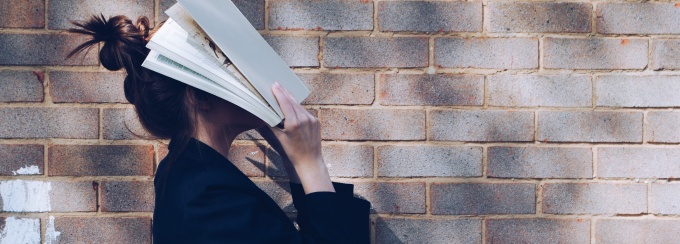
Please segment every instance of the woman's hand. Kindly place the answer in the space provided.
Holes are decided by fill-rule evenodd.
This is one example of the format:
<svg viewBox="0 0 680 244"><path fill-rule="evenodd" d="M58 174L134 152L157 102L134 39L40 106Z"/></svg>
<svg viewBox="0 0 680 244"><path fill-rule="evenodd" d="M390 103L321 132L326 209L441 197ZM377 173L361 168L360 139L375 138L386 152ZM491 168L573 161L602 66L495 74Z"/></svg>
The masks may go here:
<svg viewBox="0 0 680 244"><path fill-rule="evenodd" d="M283 122L284 130L276 127L270 128L280 143L302 184L306 194L319 191L335 191L333 187L321 153L321 146L320 125L319 121L298 103L292 95L277 83L272 86L272 91L278 102L285 117Z"/></svg>
<svg viewBox="0 0 680 244"><path fill-rule="evenodd" d="M301 184L301 182L294 168L283 147L278 139L269 127L262 127L256 129L261 136L268 142L269 146L277 152L282 162L282 164L288 176L290 182L294 183Z"/></svg>

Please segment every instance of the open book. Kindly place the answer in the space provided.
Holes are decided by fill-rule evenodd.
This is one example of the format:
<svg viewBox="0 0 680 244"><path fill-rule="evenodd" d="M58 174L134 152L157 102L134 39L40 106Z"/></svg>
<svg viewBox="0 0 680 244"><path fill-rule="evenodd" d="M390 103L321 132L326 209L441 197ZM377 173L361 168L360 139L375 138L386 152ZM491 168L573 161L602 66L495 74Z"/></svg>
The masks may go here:
<svg viewBox="0 0 680 244"><path fill-rule="evenodd" d="M272 83L278 82L292 94L298 102L304 100L309 94L309 90L268 44L230 0L178 0L180 1L165 12L170 18L160 27L146 46L151 50L142 66L159 73L214 95L230 102L257 116L271 126L279 124L285 118L271 90Z"/></svg>

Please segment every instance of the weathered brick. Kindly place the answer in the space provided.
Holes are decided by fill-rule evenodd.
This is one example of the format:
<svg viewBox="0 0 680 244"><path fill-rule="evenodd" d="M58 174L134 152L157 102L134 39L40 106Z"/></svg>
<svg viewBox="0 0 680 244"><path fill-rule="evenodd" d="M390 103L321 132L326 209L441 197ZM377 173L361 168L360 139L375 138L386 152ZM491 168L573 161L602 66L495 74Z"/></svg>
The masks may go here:
<svg viewBox="0 0 680 244"><path fill-rule="evenodd" d="M322 139L333 140L421 140L425 139L425 111L409 109L321 109L321 133Z"/></svg>
<svg viewBox="0 0 680 244"><path fill-rule="evenodd" d="M641 219L618 218L614 219L597 219L595 226L595 239L596 243L677 243L678 239L677 233L680 233L680 221L676 219Z"/></svg>
<svg viewBox="0 0 680 244"><path fill-rule="evenodd" d="M440 67L463 68L511 69L531 69L538 68L538 39L534 38L456 38L443 37L439 38L435 38L434 51L434 64Z"/></svg>
<svg viewBox="0 0 680 244"><path fill-rule="evenodd" d="M430 112L428 135L429 134L431 140L442 141L534 141L534 114L531 112L517 111L491 111L493 110L479 111L434 110Z"/></svg>
<svg viewBox="0 0 680 244"><path fill-rule="evenodd" d="M69 23L70 20L82 22L88 19L93 15L98 15L103 12L106 18L112 17L116 15L125 15L130 18L133 22L140 16L148 16L153 24L154 18L154 0L121 0L117 1L95 0L88 1L74 0L62 0L58 1L48 1L48 29L67 29L75 27Z"/></svg>
<svg viewBox="0 0 680 244"><path fill-rule="evenodd" d="M590 38L586 39L568 38L545 38L544 43L543 64L546 69L642 69L646 67L648 63L648 41L641 39L613 38Z"/></svg>
<svg viewBox="0 0 680 244"><path fill-rule="evenodd" d="M19 107L12 107L10 108L0 108L0 138L97 138L99 129L99 111L95 108L51 108Z"/></svg>
<svg viewBox="0 0 680 244"><path fill-rule="evenodd" d="M432 214L443 215L467 215L490 214L531 214L536 212L535 184L523 183L452 183L434 183L431 187L431 206Z"/></svg>
<svg viewBox="0 0 680 244"><path fill-rule="evenodd" d="M435 75L421 74L382 74L379 79L380 89L379 95L381 104L386 105L465 105L482 106L484 97L484 80L483 76L469 75L461 75L441 74Z"/></svg>
<svg viewBox="0 0 680 244"><path fill-rule="evenodd" d="M327 73L314 74L308 73L298 73L297 76L304 82L305 82L311 91L311 93L303 102L303 104L329 104L331 105L346 104L352 105L357 104L371 104L375 96L375 88L374 75L370 73L351 74Z"/></svg>
<svg viewBox="0 0 680 244"><path fill-rule="evenodd" d="M267 181L255 181L255 184L272 198L279 206L283 211L288 212L296 212L292 202L292 197L290 194L290 188L288 182L280 181L273 181L269 180Z"/></svg>
<svg viewBox="0 0 680 244"><path fill-rule="evenodd" d="M9 217L0 217L0 232L3 235L0 235L1 241L8 243L40 243L41 239L41 220L38 218L14 217L13 216Z"/></svg>
<svg viewBox="0 0 680 244"><path fill-rule="evenodd" d="M240 11L253 26L254 28L259 30L264 29L265 9L265 0L232 0L232 1ZM164 12L173 5L178 2L175 0L160 0L160 6L159 21L165 21L168 17Z"/></svg>
<svg viewBox="0 0 680 244"><path fill-rule="evenodd" d="M78 45L85 42L87 39L84 35L66 34L0 34L0 53L4 54L0 56L0 65L98 65L97 52L95 47L85 57L84 52L70 59L66 59L67 54L73 50Z"/></svg>
<svg viewBox="0 0 680 244"><path fill-rule="evenodd" d="M428 64L428 37L396 37L390 38L368 37L326 37L324 48L324 65L329 68L334 67L343 67L348 68L352 67L367 68L402 67L406 68L413 67L426 67Z"/></svg>
<svg viewBox="0 0 680 244"><path fill-rule="evenodd" d="M42 102L44 97L43 86L43 81L44 73L41 71L28 72L30 71L2 71L0 74L0 102Z"/></svg>
<svg viewBox="0 0 680 244"><path fill-rule="evenodd" d="M591 32L591 18L592 5L588 3L564 2L565 3L543 2L490 2L488 5L488 31L493 32L520 33L578 33Z"/></svg>
<svg viewBox="0 0 680 244"><path fill-rule="evenodd" d="M48 243L57 241L60 243L151 243L151 217L54 217L50 216L47 225L54 228L47 228L46 238L54 237Z"/></svg>
<svg viewBox="0 0 680 244"><path fill-rule="evenodd" d="M14 1L10 0L8 1L4 1L0 6L0 24L0 28L43 28L45 25L45 0Z"/></svg>
<svg viewBox="0 0 680 244"><path fill-rule="evenodd" d="M106 212L153 212L154 208L154 197L155 195L153 181L103 181L101 184L101 211Z"/></svg>
<svg viewBox="0 0 680 244"><path fill-rule="evenodd" d="M323 145L322 149L322 153L330 176L339 177L373 177L373 163L374 159L373 146L361 145ZM267 175L274 177L286 177L286 173L279 155L271 147L268 152L268 157L270 164L267 170Z"/></svg>
<svg viewBox="0 0 680 244"><path fill-rule="evenodd" d="M543 190L543 195L542 208L544 213L555 214L638 214L647 212L647 189L644 184L628 183L547 183L541 186Z"/></svg>
<svg viewBox="0 0 680 244"><path fill-rule="evenodd" d="M270 13L269 24L269 29L288 30L326 30L330 31L337 30L373 30L373 0L360 1L338 0L321 1L305 0L277 0L269 3L269 9Z"/></svg>
<svg viewBox="0 0 680 244"><path fill-rule="evenodd" d="M385 2L382 1L378 3L378 20L380 27L380 31L399 31L422 32L481 32L482 28L482 2L477 1L473 2L434 2L418 1L396 2L391 1Z"/></svg>
<svg viewBox="0 0 680 244"><path fill-rule="evenodd" d="M489 106L518 107L592 107L592 85L589 77L584 75L495 75L487 77L488 97Z"/></svg>
<svg viewBox="0 0 680 244"><path fill-rule="evenodd" d="M597 76L595 83L597 94L596 105L606 107L663 107L680 106L680 99L677 95L680 91L680 76L638 76L616 75Z"/></svg>
<svg viewBox="0 0 680 244"><path fill-rule="evenodd" d="M631 2L627 3L597 3L597 32L608 34L676 34L680 33L680 26L673 23L680 22L680 9L673 3L636 3Z"/></svg>
<svg viewBox="0 0 680 244"><path fill-rule="evenodd" d="M651 56L652 54L651 68L655 70L674 69L680 69L680 62L677 58L680 54L680 39L653 39L651 42Z"/></svg>
<svg viewBox="0 0 680 244"><path fill-rule="evenodd" d="M680 183L656 183L651 185L650 200L650 213L657 214L680 214Z"/></svg>
<svg viewBox="0 0 680 244"><path fill-rule="evenodd" d="M425 193L425 183L411 182L407 183L403 182L373 182L369 183L354 183L354 189L355 194L371 202L371 209L380 214L395 213L403 213L424 214L426 210Z"/></svg>
<svg viewBox="0 0 680 244"><path fill-rule="evenodd" d="M254 129L252 129L244 132L238 135L236 139L241 140L263 140L264 138Z"/></svg>
<svg viewBox="0 0 680 244"><path fill-rule="evenodd" d="M460 147L425 145L420 145L418 146L380 146L377 148L378 152L378 175L382 177L470 177L482 175L482 147Z"/></svg>
<svg viewBox="0 0 680 244"><path fill-rule="evenodd" d="M36 175L43 174L44 156L44 145L0 145L0 175Z"/></svg>
<svg viewBox="0 0 680 244"><path fill-rule="evenodd" d="M49 166L48 173L51 176L113 176L136 175L152 175L154 162L154 150L152 145L53 145L48 148L48 162Z"/></svg>
<svg viewBox="0 0 680 244"><path fill-rule="evenodd" d="M150 133L147 132L142 126L133 108L107 108L103 110L103 115L102 119L103 125L102 131L104 139L111 140L140 139L152 138Z"/></svg>
<svg viewBox="0 0 680 244"><path fill-rule="evenodd" d="M511 178L592 178L592 150L589 148L560 148L554 147L550 148L544 147L490 147L488 150L488 174L490 177Z"/></svg>
<svg viewBox="0 0 680 244"><path fill-rule="evenodd" d="M265 168L265 151L267 150L264 145L246 144L237 144L231 146L229 150L228 159L240 170L246 175L250 177L263 177Z"/></svg>
<svg viewBox="0 0 680 244"><path fill-rule="evenodd" d="M438 243L481 243L481 221L477 219L417 219L395 218L388 217L386 218L378 218L376 226L376 243L429 243L433 244Z"/></svg>
<svg viewBox="0 0 680 244"><path fill-rule="evenodd" d="M613 177L617 178L621 177L632 178L671 178L680 177L680 169L678 160L680 157L680 149L676 148L651 148L629 147L601 147L597 149L597 170L596 175L599 177Z"/></svg>
<svg viewBox="0 0 680 244"><path fill-rule="evenodd" d="M657 143L676 143L680 142L680 132L677 127L680 123L680 113L675 111L650 111L647 115L647 127L645 132L646 136L648 142Z"/></svg>
<svg viewBox="0 0 680 244"><path fill-rule="evenodd" d="M67 182L53 181L13 180L0 181L0 212L71 212L96 211L97 197L97 191L92 182L88 181Z"/></svg>
<svg viewBox="0 0 680 244"><path fill-rule="evenodd" d="M58 103L127 103L123 88L123 82L125 78L125 74L120 72L50 72L50 93L53 102Z"/></svg>
<svg viewBox="0 0 680 244"><path fill-rule="evenodd" d="M614 112L592 111L583 112L575 111L540 111L538 114L538 140L545 142L642 142L642 113L636 112Z"/></svg>
<svg viewBox="0 0 680 244"><path fill-rule="evenodd" d="M318 67L319 65L318 55L319 49L319 37L278 36L267 35L263 37L282 59L291 67Z"/></svg>
<svg viewBox="0 0 680 244"><path fill-rule="evenodd" d="M534 243L538 242L553 243L590 243L590 220L574 219L488 219L486 222L486 237L488 243Z"/></svg>

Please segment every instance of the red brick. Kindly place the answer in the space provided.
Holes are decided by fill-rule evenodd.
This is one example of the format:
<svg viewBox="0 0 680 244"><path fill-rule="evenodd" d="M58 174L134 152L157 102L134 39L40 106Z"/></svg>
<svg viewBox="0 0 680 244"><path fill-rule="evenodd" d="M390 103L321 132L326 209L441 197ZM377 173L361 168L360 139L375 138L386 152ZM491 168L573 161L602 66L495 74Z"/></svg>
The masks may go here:
<svg viewBox="0 0 680 244"><path fill-rule="evenodd" d="M421 140L425 139L425 111L408 109L321 109L321 133L322 139L333 140Z"/></svg>
<svg viewBox="0 0 680 244"><path fill-rule="evenodd" d="M335 177L373 177L373 167L374 155L372 146L360 145L323 145L322 152L330 176ZM268 173L266 174L272 177L286 177L286 173L281 161L280 156L271 149L270 150Z"/></svg>
<svg viewBox="0 0 680 244"><path fill-rule="evenodd" d="M614 112L592 111L583 112L577 111L542 111L538 113L538 140L544 142L642 142L642 113L636 112Z"/></svg>
<svg viewBox="0 0 680 244"><path fill-rule="evenodd" d="M2 162L0 165L0 175L28 175L43 174L44 156L44 145L0 145L0 158Z"/></svg>
<svg viewBox="0 0 680 244"><path fill-rule="evenodd" d="M542 207L543 213L554 214L638 214L647 212L647 189L644 184L628 183L547 183L542 185L543 193Z"/></svg>
<svg viewBox="0 0 680 244"><path fill-rule="evenodd" d="M396 146L380 146L377 148L378 152L378 175L381 177L470 177L482 175L482 147L460 147L428 145L400 146Z"/></svg>
<svg viewBox="0 0 680 244"><path fill-rule="evenodd" d="M277 0L269 3L270 19L269 28L281 30L326 30L330 31L335 30L373 30L373 0L359 1L338 0L324 1L302 0Z"/></svg>
<svg viewBox="0 0 680 244"><path fill-rule="evenodd" d="M428 132L431 140L442 141L534 141L534 116L533 112L518 111L482 110L467 111L459 110L434 110L430 112L429 124L430 126Z"/></svg>
<svg viewBox="0 0 680 244"><path fill-rule="evenodd" d="M12 0L8 0L0 4L0 22L0 28L43 28L45 25L45 0L27 0L22 1Z"/></svg>
<svg viewBox="0 0 680 244"><path fill-rule="evenodd" d="M425 183L415 182L368 182L364 183L355 183L354 191L356 195L371 202L371 207L376 213L383 214L395 214L399 213L414 214L424 214L426 210L425 193Z"/></svg>
<svg viewBox="0 0 680 244"><path fill-rule="evenodd" d="M153 175L154 151L153 146L149 145L51 145L48 150L48 161L49 167L48 174L51 176L114 176L137 175Z"/></svg>
<svg viewBox="0 0 680 244"><path fill-rule="evenodd" d="M319 51L319 37L282 36L265 35L264 38L275 51L283 60L287 64L292 67L318 67L319 65L318 55Z"/></svg>
<svg viewBox="0 0 680 244"><path fill-rule="evenodd" d="M626 178L673 178L680 177L680 167L678 167L678 160L680 157L680 149L676 148L662 148L620 147L599 147L597 150L597 171L596 175L599 177Z"/></svg>
<svg viewBox="0 0 680 244"><path fill-rule="evenodd" d="M99 131L99 110L95 108L51 108L29 107L12 107L10 108L0 108L0 138L97 138Z"/></svg>
<svg viewBox="0 0 680 244"><path fill-rule="evenodd" d="M122 140L145 139L153 138L150 133L145 130L138 119L137 115L133 108L105 108L103 111L102 123L103 121L103 139L112 140Z"/></svg>
<svg viewBox="0 0 680 244"><path fill-rule="evenodd" d="M433 105L437 106L446 105L462 105L479 106L483 105L484 95L484 80L483 76L471 75L461 75L441 74L437 75L391 74L382 74L379 79L380 89L379 96L381 105Z"/></svg>
<svg viewBox="0 0 680 244"><path fill-rule="evenodd" d="M154 208L154 197L155 195L153 181L103 181L101 184L101 211L106 212L153 212Z"/></svg>
<svg viewBox="0 0 680 244"><path fill-rule="evenodd" d="M259 30L264 29L265 2L265 0L232 0L232 1L240 11L249 21L255 28ZM163 12L176 3L176 0L160 0L159 8L161 12L159 14L159 21L164 21L169 17Z"/></svg>
<svg viewBox="0 0 680 244"><path fill-rule="evenodd" d="M660 219L656 218L652 219L613 218L612 218L610 219L597 219L595 226L595 239L596 243L677 243L678 239L678 233L680 233L680 221L676 219Z"/></svg>
<svg viewBox="0 0 680 244"><path fill-rule="evenodd" d="M532 214L536 212L535 184L521 183L434 183L431 187L431 206L432 214L441 215L470 215L493 214Z"/></svg>
<svg viewBox="0 0 680 244"><path fill-rule="evenodd" d="M415 67L426 67L428 64L428 37L395 37L391 38L373 37L326 37L324 48L324 66L331 68L336 67L350 68L354 67L359 68L373 68L396 67L410 68Z"/></svg>
<svg viewBox="0 0 680 244"><path fill-rule="evenodd" d="M673 23L680 23L680 11L674 3L658 3L650 2L636 3L632 2L626 3L603 3L601 2L597 4L597 32L607 34L680 34L680 27Z"/></svg>
<svg viewBox="0 0 680 244"><path fill-rule="evenodd" d="M252 177L263 177L265 168L265 153L266 147L263 145L253 145L235 144L237 145L232 145L229 151L228 159L240 170L246 175Z"/></svg>
<svg viewBox="0 0 680 244"><path fill-rule="evenodd" d="M96 211L97 203L97 191L95 185L90 181L63 182L59 181L10 180L0 181L0 212L87 212Z"/></svg>
<svg viewBox="0 0 680 244"><path fill-rule="evenodd" d="M86 37L73 34L0 34L0 53L4 54L0 56L0 65L97 65L98 61L96 57L97 52L95 47L89 52L87 56L79 55L67 60L65 56L78 45L87 41Z"/></svg>
<svg viewBox="0 0 680 244"><path fill-rule="evenodd" d="M677 125L680 124L680 113L673 111L652 111L647 114L647 127L645 131L647 141L654 143L676 143L680 142L680 132L677 128Z"/></svg>
<svg viewBox="0 0 680 244"><path fill-rule="evenodd" d="M546 69L588 69L592 70L607 69L642 69L646 67L648 63L648 41L643 39L615 38L590 38L586 39L576 38L545 38L544 43L543 64Z"/></svg>
<svg viewBox="0 0 680 244"><path fill-rule="evenodd" d="M591 32L592 6L590 3L578 3L566 2L562 3L544 2L490 2L488 5L488 19L490 32L527 33L587 33Z"/></svg>
<svg viewBox="0 0 680 244"><path fill-rule="evenodd" d="M477 219L419 219L386 217L377 219L376 230L376 243L481 243L481 221Z"/></svg>
<svg viewBox="0 0 680 244"><path fill-rule="evenodd" d="M239 140L261 140L265 139L255 130L253 129L244 132L238 135L236 139Z"/></svg>
<svg viewBox="0 0 680 244"><path fill-rule="evenodd" d="M125 78L125 74L120 72L50 72L50 92L53 102L58 103L127 103L123 88L123 82Z"/></svg>
<svg viewBox="0 0 680 244"><path fill-rule="evenodd" d="M581 75L494 75L487 77L488 101L489 106L514 107L592 107L592 85L589 76Z"/></svg>
<svg viewBox="0 0 680 244"><path fill-rule="evenodd" d="M461 68L511 69L533 69L538 68L538 39L534 38L461 38L442 37L435 38L434 51L434 59L435 65L440 67Z"/></svg>
<svg viewBox="0 0 680 244"><path fill-rule="evenodd" d="M46 237L55 236L59 243L151 243L151 217L54 217L54 230L47 229Z"/></svg>
<svg viewBox="0 0 680 244"><path fill-rule="evenodd" d="M605 75L596 77L595 88L597 95L596 106L603 107L675 107L680 106L680 99L677 95L680 91L680 76L662 76L658 75L650 76L608 75Z"/></svg>
<svg viewBox="0 0 680 244"><path fill-rule="evenodd" d="M285 212L291 213L292 212L296 212L292 202L292 197L290 194L290 190L289 183L284 181L274 181L269 180L265 181L255 181L255 184L272 198L279 206Z"/></svg>
<svg viewBox="0 0 680 244"><path fill-rule="evenodd" d="M80 0L61 0L57 1L48 1L48 29L66 29L74 27L70 24L69 20L79 21L83 21L94 15L104 13L107 18L117 15L125 15L135 22L139 16L148 16L153 24L154 18L154 0L121 0L117 1L95 0L91 0L84 2Z"/></svg>
<svg viewBox="0 0 680 244"><path fill-rule="evenodd" d="M302 81L306 83L311 91L311 93L303 102L303 104L326 104L333 105L346 104L350 105L359 104L371 104L374 99L375 88L374 75L371 73L351 74L329 73L314 74L306 73L298 73L297 75Z"/></svg>
<svg viewBox="0 0 680 244"><path fill-rule="evenodd" d="M488 152L488 174L491 177L508 178L592 178L592 150L588 148L526 147L489 147Z"/></svg>
<svg viewBox="0 0 680 244"><path fill-rule="evenodd" d="M670 183L655 183L651 185L650 196L650 213L657 214L673 214L677 215L680 214L680 183L674 182Z"/></svg>
<svg viewBox="0 0 680 244"><path fill-rule="evenodd" d="M542 242L557 243L590 243L590 228L591 222L588 218L584 220L580 219L490 219L486 220L486 237L488 243L538 243Z"/></svg>
<svg viewBox="0 0 680 244"><path fill-rule="evenodd" d="M482 2L436 2L416 1L394 2L396 1L381 2L378 3L378 20L380 27L380 31L398 31L421 32L482 32Z"/></svg>
<svg viewBox="0 0 680 244"><path fill-rule="evenodd" d="M28 71L2 71L0 74L0 102L42 102L44 98L43 81L44 73L41 71L36 71L32 72Z"/></svg>

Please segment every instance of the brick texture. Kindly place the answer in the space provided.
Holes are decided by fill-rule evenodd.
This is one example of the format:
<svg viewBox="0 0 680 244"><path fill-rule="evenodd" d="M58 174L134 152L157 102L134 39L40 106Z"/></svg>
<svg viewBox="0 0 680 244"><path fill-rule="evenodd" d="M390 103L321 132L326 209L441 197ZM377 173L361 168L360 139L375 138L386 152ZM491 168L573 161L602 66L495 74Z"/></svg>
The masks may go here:
<svg viewBox="0 0 680 244"><path fill-rule="evenodd" d="M488 150L488 174L490 177L511 178L592 178L592 150L589 148L525 147L490 147Z"/></svg>
<svg viewBox="0 0 680 244"><path fill-rule="evenodd" d="M657 214L680 214L680 183L656 183L651 185L650 194L650 213Z"/></svg>
<svg viewBox="0 0 680 244"><path fill-rule="evenodd" d="M2 229L3 236L3 241L9 242L26 243L40 243L41 239L41 221L39 218L35 218L17 217L12 216L8 217L0 217L0 229Z"/></svg>
<svg viewBox="0 0 680 244"><path fill-rule="evenodd" d="M541 75L495 75L487 77L488 94L488 102L490 106L515 107L592 107L592 85L588 76L578 75L551 75L547 76Z"/></svg>
<svg viewBox="0 0 680 244"><path fill-rule="evenodd" d="M373 175L374 150L372 146L362 145L325 145L322 149L322 153L324 156L324 161L328 169L330 176L341 177L372 177Z"/></svg>
<svg viewBox="0 0 680 244"><path fill-rule="evenodd" d="M553 214L638 214L647 212L647 189L644 184L628 183L547 183L542 186L543 193L542 208L544 213Z"/></svg>
<svg viewBox="0 0 680 244"><path fill-rule="evenodd" d="M481 243L481 221L476 219L456 219L452 220L430 219L383 218L378 218L376 225L376 243L471 243Z"/></svg>
<svg viewBox="0 0 680 244"><path fill-rule="evenodd" d="M671 23L680 22L680 11L674 3L637 3L629 2L627 3L597 3L597 32L608 34L680 34L680 27Z"/></svg>
<svg viewBox="0 0 680 244"><path fill-rule="evenodd" d="M655 70L674 69L680 69L680 61L676 57L680 56L680 39L653 39L651 42L651 68Z"/></svg>
<svg viewBox="0 0 680 244"><path fill-rule="evenodd" d="M584 220L580 219L490 219L486 220L486 237L488 243L532 243L538 241L554 243L589 243L590 239L590 220Z"/></svg>
<svg viewBox="0 0 680 244"><path fill-rule="evenodd" d="M680 169L678 166L678 158L680 158L680 150L676 148L653 148L631 147L602 147L597 149L598 164L596 173L598 177L627 178L673 178L680 177Z"/></svg>
<svg viewBox="0 0 680 244"><path fill-rule="evenodd" d="M369 30L373 29L373 4L372 0L360 1L336 0L324 1L302 0L278 0L270 2L269 6L270 12L270 19L269 28L279 30Z"/></svg>
<svg viewBox="0 0 680 244"><path fill-rule="evenodd" d="M605 219L597 220L595 226L595 241L598 243L672 243L677 242L677 233L680 232L680 221L673 219L645 219L613 218L611 219Z"/></svg>
<svg viewBox="0 0 680 244"><path fill-rule="evenodd" d="M430 124L428 133L431 140L444 141L533 141L534 137L534 116L532 112L485 111L434 110L430 112L429 122Z"/></svg>
<svg viewBox="0 0 680 244"><path fill-rule="evenodd" d="M102 129L103 139L112 140L141 139L152 138L150 133L143 129L134 109L128 108L108 108L102 110L103 114L102 116L103 124Z"/></svg>
<svg viewBox="0 0 680 244"><path fill-rule="evenodd" d="M255 28L259 30L264 29L265 9L265 0L232 0L232 1L240 11L249 21ZM160 0L159 8L161 11L159 14L159 19L162 21L166 20L169 17L163 12L176 3L176 0Z"/></svg>
<svg viewBox="0 0 680 244"><path fill-rule="evenodd" d="M544 142L642 142L642 114L638 112L612 112L590 111L586 112L566 111L538 112L538 140Z"/></svg>
<svg viewBox="0 0 680 244"><path fill-rule="evenodd" d="M453 38L443 37L441 38L435 38L434 51L434 61L436 66L440 67L463 68L507 69L530 69L538 67L538 39L534 38Z"/></svg>
<svg viewBox="0 0 680 244"><path fill-rule="evenodd" d="M325 45L323 49L324 54L324 66L329 67L343 67L348 68L355 67L359 68L402 67L406 68L411 67L424 67L428 65L428 39L424 37L402 37L386 38L364 37L326 37L324 41Z"/></svg>
<svg viewBox="0 0 680 244"><path fill-rule="evenodd" d="M101 210L104 212L153 212L155 195L153 183L152 181L105 181L100 184L101 190Z"/></svg>
<svg viewBox="0 0 680 244"><path fill-rule="evenodd" d="M321 117L321 133L322 139L337 140L421 140L425 139L425 111L408 109L400 109L384 110L376 109L372 110L358 109L324 109L320 111Z"/></svg>
<svg viewBox="0 0 680 244"><path fill-rule="evenodd" d="M0 212L89 212L96 211L97 203L97 195L96 184L90 181L78 181L72 182L54 181L14 180L4 180L0 182Z"/></svg>
<svg viewBox="0 0 680 244"><path fill-rule="evenodd" d="M234 145L230 148L228 158L234 165L246 175L252 177L263 177L265 170L265 155L266 149L264 145L242 144Z"/></svg>
<svg viewBox="0 0 680 244"><path fill-rule="evenodd" d="M519 183L485 183L481 184L471 183L460 184L436 183L431 186L431 204L432 214L443 215L473 215L496 214L532 214L536 212L535 184Z"/></svg>
<svg viewBox="0 0 680 244"><path fill-rule="evenodd" d="M263 37L283 60L285 62L292 67L308 67L319 66L318 56L319 48L319 37L301 37L279 36L267 35Z"/></svg>
<svg viewBox="0 0 680 244"><path fill-rule="evenodd" d="M45 0L30 0L28 1L6 1L0 4L0 22L0 28L43 28L45 24L45 20L44 16L45 12Z"/></svg>
<svg viewBox="0 0 680 244"><path fill-rule="evenodd" d="M382 146L378 147L378 175L381 177L426 177L430 176L439 177L466 177L481 176L482 170L482 148L478 147L458 147L442 146L420 145L418 146Z"/></svg>
<svg viewBox="0 0 680 244"><path fill-rule="evenodd" d="M369 73L361 73L357 74L345 73L322 73L318 74L302 73L296 74L302 81L306 83L312 93L302 102L305 104L345 104L349 105L370 104L374 101L375 93L375 88L374 75Z"/></svg>
<svg viewBox="0 0 680 244"><path fill-rule="evenodd" d="M578 33L591 32L591 17L592 5L589 3L563 3L541 2L490 2L488 6L488 13L489 31L494 32L525 33L543 33Z"/></svg>
<svg viewBox="0 0 680 244"><path fill-rule="evenodd" d="M397 74L383 74L379 76L379 81L380 93L379 91L380 104L385 105L434 105L438 106L451 105L459 105L482 106L484 97L484 81L482 76L457 75Z"/></svg>
<svg viewBox="0 0 680 244"><path fill-rule="evenodd" d="M123 0L114 2L110 1L102 0L81 1L77 0L61 0L59 1L48 1L48 29L68 29L73 27L68 20L78 21L82 21L86 20L93 15L97 15L103 13L106 18L118 15L125 15L135 22L139 16L148 16L153 24L154 8L154 0Z"/></svg>
<svg viewBox="0 0 680 244"><path fill-rule="evenodd" d="M425 183L407 182L377 182L373 183L355 183L354 191L356 195L371 202L372 212L384 214L424 214L426 210L425 194Z"/></svg>
<svg viewBox="0 0 680 244"><path fill-rule="evenodd" d="M280 181L273 181L269 180L267 181L255 181L255 184L266 193L278 204L280 208L287 212L291 213L296 211L293 205L292 201L292 197L290 194L290 188L288 182Z"/></svg>
<svg viewBox="0 0 680 244"><path fill-rule="evenodd" d="M378 20L381 31L390 31L429 32L480 32L482 29L482 3L478 1L474 2L437 2L415 1L395 2L378 2Z"/></svg>
<svg viewBox="0 0 680 244"><path fill-rule="evenodd" d="M118 72L50 72L50 93L53 102L58 103L127 103L124 93L123 86L123 82L126 74Z"/></svg>
<svg viewBox="0 0 680 244"><path fill-rule="evenodd" d="M152 145L53 145L48 148L48 161L50 165L48 172L49 176L108 176L141 175L153 175L154 151Z"/></svg>
<svg viewBox="0 0 680 244"><path fill-rule="evenodd" d="M151 243L151 219L148 217L49 217L54 218L53 222L54 230L47 230L51 231L48 236L55 236L59 233L57 238L60 243L74 243L78 242L89 243Z"/></svg>
<svg viewBox="0 0 680 244"><path fill-rule="evenodd" d="M647 113L647 126L645 132L647 141L654 143L676 143L680 142L680 131L676 130L676 125L680 124L680 113L673 111L655 111Z"/></svg>
<svg viewBox="0 0 680 244"><path fill-rule="evenodd" d="M97 138L98 134L99 110L92 108L44 108L13 107L9 108L0 108L0 138Z"/></svg>
<svg viewBox="0 0 680 244"><path fill-rule="evenodd" d="M0 145L0 175L34 175L43 174L44 162L44 145Z"/></svg>
<svg viewBox="0 0 680 244"><path fill-rule="evenodd" d="M680 76L632 76L609 75L596 77L595 88L598 94L596 105L604 107L675 107L680 106L680 98L676 95L680 90Z"/></svg>
<svg viewBox="0 0 680 244"><path fill-rule="evenodd" d="M96 57L97 52L92 50L85 56L84 52L70 59L66 59L67 54L71 51L78 45L86 41L85 37L72 34L0 34L0 52L4 55L0 55L0 65L98 65Z"/></svg>
<svg viewBox="0 0 680 244"><path fill-rule="evenodd" d="M28 72L30 71L2 71L0 74L0 102L42 102L44 98L43 91L43 81L44 73L41 71Z"/></svg>
<svg viewBox="0 0 680 244"><path fill-rule="evenodd" d="M591 38L587 39L567 38L545 38L544 43L543 66L548 69L592 69L596 70L603 69L642 69L646 67L648 63L648 41L640 39L616 38Z"/></svg>

